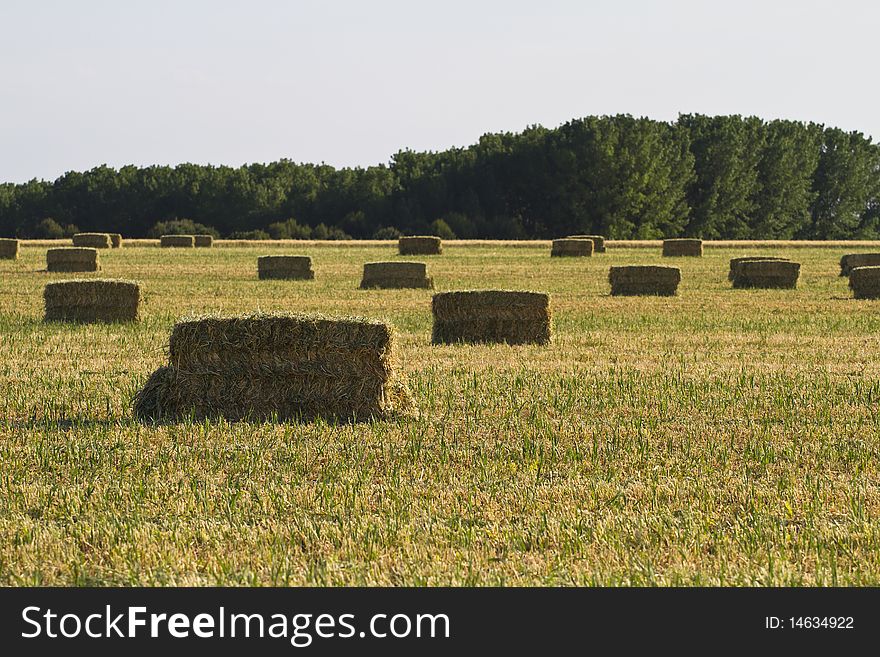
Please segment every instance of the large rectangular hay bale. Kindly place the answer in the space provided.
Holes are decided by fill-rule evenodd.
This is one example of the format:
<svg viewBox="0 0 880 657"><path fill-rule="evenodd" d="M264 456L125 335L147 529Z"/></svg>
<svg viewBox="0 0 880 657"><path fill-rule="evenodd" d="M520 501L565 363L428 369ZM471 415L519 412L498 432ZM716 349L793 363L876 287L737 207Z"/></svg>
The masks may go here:
<svg viewBox="0 0 880 657"><path fill-rule="evenodd" d="M100 271L101 268L97 249L81 247L56 247L47 250L46 254L47 272L87 272Z"/></svg>
<svg viewBox="0 0 880 657"><path fill-rule="evenodd" d="M122 248L123 244L123 236L119 233L109 233L111 241L112 248Z"/></svg>
<svg viewBox="0 0 880 657"><path fill-rule="evenodd" d="M683 256L694 257L701 257L703 253L702 239L688 238L675 238L663 240L662 247L662 255L669 257L679 257Z"/></svg>
<svg viewBox="0 0 880 657"><path fill-rule="evenodd" d="M0 259L17 259L19 254L20 244L19 239L0 238Z"/></svg>
<svg viewBox="0 0 880 657"><path fill-rule="evenodd" d="M404 236L399 238L398 243L400 255L437 255L442 254L442 242L440 238L435 236Z"/></svg>
<svg viewBox="0 0 880 657"><path fill-rule="evenodd" d="M312 257L303 255L266 255L257 258L258 279L306 280L313 280L315 276L312 266Z"/></svg>
<svg viewBox="0 0 880 657"><path fill-rule="evenodd" d="M609 270L609 280L612 296L674 296L681 280L681 270L677 267L673 267L657 265L630 265L628 266L612 266Z"/></svg>
<svg viewBox="0 0 880 657"><path fill-rule="evenodd" d="M130 281L107 279L81 279L51 282L44 287L45 321L99 322L137 321L140 298L139 284Z"/></svg>
<svg viewBox="0 0 880 657"><path fill-rule="evenodd" d="M432 300L433 323L432 342L436 344L463 342L479 343L546 344L551 341L551 311L549 294L521 291L501 291L483 290L479 291L460 291L435 294Z"/></svg>
<svg viewBox="0 0 880 657"><path fill-rule="evenodd" d="M314 315L248 315L232 317L207 317L180 322L173 328L169 343L169 365L156 371L135 399L135 415L140 419L171 420L192 416L198 418L223 417L230 420L307 419L318 417L353 419L381 418L410 410L412 402L405 384L397 373L394 349L395 335L391 326L383 322L359 318L330 318Z"/></svg>
<svg viewBox="0 0 880 657"><path fill-rule="evenodd" d="M360 285L360 289L378 288L395 289L410 288L433 289L433 279L427 275L427 265L421 262L401 261L392 261L390 262L373 262L364 264L362 280Z"/></svg>
<svg viewBox="0 0 880 657"><path fill-rule="evenodd" d="M74 247L105 248L112 248L112 240L109 233L78 233L73 235L72 242Z"/></svg>
<svg viewBox="0 0 880 657"><path fill-rule="evenodd" d="M880 299L880 266L861 266L852 269L849 274L849 286L853 293L854 299Z"/></svg>
<svg viewBox="0 0 880 657"><path fill-rule="evenodd" d="M800 264L795 262L779 260L751 260L739 264L732 282L734 288L741 289L751 288L768 289L792 289L796 288L799 276Z"/></svg>
<svg viewBox="0 0 880 657"><path fill-rule="evenodd" d="M848 254L841 257L840 264L840 276L848 276L853 268L857 267L876 266L880 266L880 253L858 253L856 254Z"/></svg>
<svg viewBox="0 0 880 657"><path fill-rule="evenodd" d="M209 234L198 234L194 236L194 246L200 248L212 248L214 240L213 236Z"/></svg>
<svg viewBox="0 0 880 657"><path fill-rule="evenodd" d="M593 253L606 253L605 237L601 235L568 235L566 239L589 239L593 241Z"/></svg>
<svg viewBox="0 0 880 657"><path fill-rule="evenodd" d="M552 240L551 257L589 257L593 255L594 243L592 239L570 238Z"/></svg>
<svg viewBox="0 0 880 657"><path fill-rule="evenodd" d="M776 261L787 261L790 259L785 257L763 256L747 256L743 257L738 257L730 260L730 269L728 275L728 280L732 282L738 273L740 264L744 262L765 260Z"/></svg>
<svg viewBox="0 0 880 657"><path fill-rule="evenodd" d="M195 245L195 239L193 235L162 235L160 238L160 246L166 248L193 248Z"/></svg>

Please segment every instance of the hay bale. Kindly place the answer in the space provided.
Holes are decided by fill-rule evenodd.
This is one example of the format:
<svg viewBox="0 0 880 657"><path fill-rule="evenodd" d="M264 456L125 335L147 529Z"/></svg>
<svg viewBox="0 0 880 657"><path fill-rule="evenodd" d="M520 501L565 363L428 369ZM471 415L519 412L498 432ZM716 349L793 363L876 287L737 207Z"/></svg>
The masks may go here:
<svg viewBox="0 0 880 657"><path fill-rule="evenodd" d="M551 340L551 311L549 294L515 291L460 291L435 294L432 301L433 323L432 340L434 344L465 342L477 343L546 344Z"/></svg>
<svg viewBox="0 0 880 657"><path fill-rule="evenodd" d="M855 299L880 299L880 266L862 266L851 269L849 276L849 286L852 291Z"/></svg>
<svg viewBox="0 0 880 657"><path fill-rule="evenodd" d="M876 266L880 266L880 253L858 253L856 254L850 254L842 256L840 263L840 276L848 276L852 269L859 267Z"/></svg>
<svg viewBox="0 0 880 657"><path fill-rule="evenodd" d="M756 260L746 261L739 264L732 282L734 288L791 289L796 288L799 276L800 264L786 260Z"/></svg>
<svg viewBox="0 0 880 657"><path fill-rule="evenodd" d="M177 420L188 417L265 420L309 419L320 417L357 420L389 417L412 410L412 400L405 384L397 373L394 349L395 335L391 326L379 321L357 318L331 318L315 315L257 315L230 317L213 316L180 322L173 329L169 342L169 365L158 369L135 396L134 415L143 420Z"/></svg>
<svg viewBox="0 0 880 657"><path fill-rule="evenodd" d="M373 262L364 264L362 280L360 285L360 289L378 288L395 289L410 288L433 289L433 279L427 275L427 268L426 263L405 261L395 261L393 262Z"/></svg>
<svg viewBox="0 0 880 657"><path fill-rule="evenodd" d="M312 267L312 260L310 256L296 255L266 255L257 258L258 279L312 280L316 277Z"/></svg>
<svg viewBox="0 0 880 657"><path fill-rule="evenodd" d="M122 248L123 244L123 239L121 233L109 233L111 240L111 248Z"/></svg>
<svg viewBox="0 0 880 657"><path fill-rule="evenodd" d="M662 247L662 255L669 257L678 257L682 256L695 257L702 257L703 253L702 239L684 238L676 238L663 240Z"/></svg>
<svg viewBox="0 0 880 657"><path fill-rule="evenodd" d="M0 238L0 259L17 259L19 254L20 243L18 239Z"/></svg>
<svg viewBox="0 0 880 657"><path fill-rule="evenodd" d="M675 267L655 265L631 265L629 266L612 266L609 271L609 280L612 296L674 296L677 292L677 288L681 280L681 272L679 268Z"/></svg>
<svg viewBox="0 0 880 657"><path fill-rule="evenodd" d="M164 235L160 237L160 246L166 248L193 248L195 245L195 239L193 235Z"/></svg>
<svg viewBox="0 0 880 657"><path fill-rule="evenodd" d="M112 240L109 233L78 233L73 235L72 242L74 247L103 248L112 248Z"/></svg>
<svg viewBox="0 0 880 657"><path fill-rule="evenodd" d="M47 250L46 254L47 272L92 272L101 270L97 249L80 247L56 247Z"/></svg>
<svg viewBox="0 0 880 657"><path fill-rule="evenodd" d="M213 246L214 239L212 235L194 235L194 246L200 248L212 248Z"/></svg>
<svg viewBox="0 0 880 657"><path fill-rule="evenodd" d="M140 291L137 283L129 281L105 279L82 279L51 282L44 287L45 314L44 321L95 322L113 322L134 321L138 320L138 310L140 299Z"/></svg>
<svg viewBox="0 0 880 657"><path fill-rule="evenodd" d="M605 237L600 235L571 235L566 238L569 239L589 239L593 241L593 253L606 253Z"/></svg>
<svg viewBox="0 0 880 657"><path fill-rule="evenodd" d="M730 260L730 268L728 276L728 281L733 281L739 269L739 265L744 262L764 260L777 261L787 261L790 259L785 257L761 256L748 256L735 258Z"/></svg>
<svg viewBox="0 0 880 657"><path fill-rule="evenodd" d="M593 239L569 238L557 239L552 241L551 253L551 257L558 257L562 256L571 257L578 257L576 256L587 257L592 256L594 245Z"/></svg>
<svg viewBox="0 0 880 657"><path fill-rule="evenodd" d="M438 255L442 253L442 242L440 238L435 236L405 236L399 238L399 255Z"/></svg>

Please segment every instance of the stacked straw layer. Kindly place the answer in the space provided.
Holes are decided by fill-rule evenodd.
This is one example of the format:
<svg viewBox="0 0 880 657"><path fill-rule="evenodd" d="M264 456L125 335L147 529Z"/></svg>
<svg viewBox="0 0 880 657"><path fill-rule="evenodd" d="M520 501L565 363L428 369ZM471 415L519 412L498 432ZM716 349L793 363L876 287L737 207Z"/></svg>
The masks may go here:
<svg viewBox="0 0 880 657"><path fill-rule="evenodd" d="M112 241L110 233L78 233L73 236L72 240L73 246L78 247L101 248L112 248Z"/></svg>
<svg viewBox="0 0 880 657"><path fill-rule="evenodd" d="M851 269L849 276L849 286L853 292L854 299L880 299L880 266L862 266Z"/></svg>
<svg viewBox="0 0 880 657"><path fill-rule="evenodd" d="M110 233L111 242L112 248L122 248L123 244L123 239L121 233Z"/></svg>
<svg viewBox="0 0 880 657"><path fill-rule="evenodd" d="M662 251L662 256L678 257L682 256L701 257L703 253L702 239L684 238L671 239L663 240Z"/></svg>
<svg viewBox="0 0 880 657"><path fill-rule="evenodd" d="M876 266L880 266L880 253L860 253L844 255L840 261L840 276L846 276L850 275L851 270L858 267Z"/></svg>
<svg viewBox="0 0 880 657"><path fill-rule="evenodd" d="M628 266L612 266L609 271L609 280L612 296L674 296L681 280L681 272L679 268L659 265L632 265Z"/></svg>
<svg viewBox="0 0 880 657"><path fill-rule="evenodd" d="M73 247L58 247L48 249L46 253L47 270L51 272L92 272L101 270L97 249L93 248Z"/></svg>
<svg viewBox="0 0 880 657"><path fill-rule="evenodd" d="M315 278L311 257L299 255L268 255L258 257L257 261L258 279L311 280Z"/></svg>
<svg viewBox="0 0 880 657"><path fill-rule="evenodd" d="M160 246L167 248L191 248L195 246L195 239L193 235L164 235L160 237Z"/></svg>
<svg viewBox="0 0 880 657"><path fill-rule="evenodd" d="M728 276L728 280L732 282L738 274L739 268L742 262L761 261L789 261L789 259L785 257L763 256L747 256L730 259L730 268Z"/></svg>
<svg viewBox="0 0 880 657"><path fill-rule="evenodd" d="M48 283L44 288L45 321L99 322L137 321L140 296L138 283L129 281L105 279L59 281Z"/></svg>
<svg viewBox="0 0 880 657"><path fill-rule="evenodd" d="M360 289L378 288L395 289L410 288L433 289L433 279L427 275L427 268L426 263L401 261L377 262L364 264L363 274Z"/></svg>
<svg viewBox="0 0 880 657"><path fill-rule="evenodd" d="M212 235L198 234L200 235L194 235L194 246L200 248L212 248L213 246L214 239Z"/></svg>
<svg viewBox="0 0 880 657"><path fill-rule="evenodd" d="M601 235L571 235L566 237L569 239L588 239L593 241L593 253L606 253L605 237Z"/></svg>
<svg viewBox="0 0 880 657"><path fill-rule="evenodd" d="M594 243L592 239L572 238L567 238L563 239L552 240L551 257L569 256L573 257L580 256L588 257L593 255Z"/></svg>
<svg viewBox="0 0 880 657"><path fill-rule="evenodd" d="M461 291L435 294L432 301L433 323L432 341L436 344L463 342L478 343L547 344L551 339L551 319L550 296L542 293L511 291Z"/></svg>
<svg viewBox="0 0 880 657"><path fill-rule="evenodd" d="M442 242L440 238L435 236L408 236L399 238L399 255L438 255L442 253Z"/></svg>
<svg viewBox="0 0 880 657"><path fill-rule="evenodd" d="M387 323L357 318L333 319L315 315L254 315L233 317L208 317L178 323L173 329L169 343L169 365L156 371L135 398L135 414L140 419L175 420L187 417L266 420L307 419L318 417L349 419L383 418L411 410L412 401L405 385L397 374L394 353L394 331Z"/></svg>
<svg viewBox="0 0 880 657"><path fill-rule="evenodd" d="M6 238L0 238L0 259L18 259L20 245L19 240Z"/></svg>
<svg viewBox="0 0 880 657"><path fill-rule="evenodd" d="M732 281L734 288L789 289L796 288L801 264L785 260L753 260L740 263Z"/></svg>

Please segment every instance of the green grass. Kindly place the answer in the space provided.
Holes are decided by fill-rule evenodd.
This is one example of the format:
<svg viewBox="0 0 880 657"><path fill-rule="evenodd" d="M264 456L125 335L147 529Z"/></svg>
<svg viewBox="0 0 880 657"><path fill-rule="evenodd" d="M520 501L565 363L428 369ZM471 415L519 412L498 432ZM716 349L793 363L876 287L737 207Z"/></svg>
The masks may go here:
<svg viewBox="0 0 880 657"><path fill-rule="evenodd" d="M358 291L362 263L396 257L391 247L314 246L285 249L314 256L316 282L257 281L255 258L273 247L183 251L142 247L101 253L105 276L140 280L145 294L142 321L134 325L80 326L42 323L42 286L60 277L43 272L45 247L24 246L20 260L0 262L0 584L276 584L430 584L864 585L880 583L880 302L852 300L836 264L846 248L775 249L803 263L800 287L794 291L733 291L726 279L728 259L758 249L707 249L704 259L661 259L658 249L613 249L589 259L549 258L547 247L509 248L492 243L475 246L445 245L445 255L425 258L440 290L485 288L530 289L553 293L555 336L551 347L430 346L430 291ZM421 411L416 419L353 425L200 423L152 428L132 421L128 399L151 371L164 362L169 330L178 317L208 311L242 312L260 309L363 315L390 319L400 331L400 360ZM653 262L679 265L684 278L676 299L608 297L608 265Z"/></svg>

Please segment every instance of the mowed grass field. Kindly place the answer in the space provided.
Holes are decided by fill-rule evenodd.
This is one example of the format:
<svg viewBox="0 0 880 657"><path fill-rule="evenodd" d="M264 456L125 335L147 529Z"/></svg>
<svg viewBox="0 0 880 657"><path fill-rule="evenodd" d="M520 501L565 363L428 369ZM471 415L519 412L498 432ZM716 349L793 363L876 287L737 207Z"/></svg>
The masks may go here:
<svg viewBox="0 0 880 657"><path fill-rule="evenodd" d="M880 302L853 300L837 263L848 248L707 248L703 258L660 258L659 248L616 248L590 258L549 258L549 245L446 244L443 256L425 257L438 290L496 288L552 292L555 337L550 347L430 346L430 291L357 290L363 262L399 258L393 245L322 245L181 250L142 247L102 252L103 276L139 280L143 291L142 320L138 324L86 326L41 323L44 283L72 276L45 273L45 246L24 246L19 260L0 262L0 585L54 585L877 585L880 577ZM153 369L164 363L169 330L178 318L210 311L233 312L304 311L386 318L399 329L399 360L420 409L415 419L349 425L205 423L147 427L132 420L129 399ZM784 255L803 263L796 291L734 291L726 279L730 257L753 254ZM684 275L677 298L610 298L607 267L627 263L675 264ZM311 254L318 279L312 282L257 281L255 257L267 253Z"/></svg>

